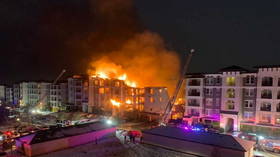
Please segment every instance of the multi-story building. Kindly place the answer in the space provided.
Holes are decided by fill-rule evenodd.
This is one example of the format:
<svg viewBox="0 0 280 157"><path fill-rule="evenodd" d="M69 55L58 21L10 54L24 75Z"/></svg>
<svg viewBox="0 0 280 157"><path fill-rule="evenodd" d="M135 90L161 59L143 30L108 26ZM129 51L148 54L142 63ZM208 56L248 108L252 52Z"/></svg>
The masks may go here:
<svg viewBox="0 0 280 157"><path fill-rule="evenodd" d="M86 107L88 106L88 95L89 77L86 75L75 75L69 78L68 79L68 103L67 108L71 110L81 110L86 111Z"/></svg>
<svg viewBox="0 0 280 157"><path fill-rule="evenodd" d="M62 110L66 110L66 108L68 101L68 91L67 82L62 82L55 84L51 84L50 87L50 97L49 102L51 107L51 111L53 112L57 112Z"/></svg>
<svg viewBox="0 0 280 157"><path fill-rule="evenodd" d="M50 87L50 83L46 82L24 82L20 83L20 91L21 105L24 106L29 106L27 105L33 106L38 105L38 107L45 107L49 105L49 97Z"/></svg>
<svg viewBox="0 0 280 157"><path fill-rule="evenodd" d="M20 106L20 99L21 101L20 92L20 85L18 84L14 84L13 87L13 104L16 106Z"/></svg>
<svg viewBox="0 0 280 157"><path fill-rule="evenodd" d="M280 125L280 66L262 66L256 67L252 70L248 70L237 66L232 66L223 69L213 74L191 74L187 75L187 82L186 107L185 116L191 117L192 122L195 122L205 120L216 120L220 122L220 127L224 128L226 131L241 130L245 128L252 128L251 132L257 132L264 129L259 128L274 128L278 129Z"/></svg>
<svg viewBox="0 0 280 157"><path fill-rule="evenodd" d="M9 87L6 87L5 90L5 103L9 105L12 105L13 103L13 88Z"/></svg>
<svg viewBox="0 0 280 157"><path fill-rule="evenodd" d="M139 108L140 109L144 107L140 105L140 96L141 92L139 88L129 87L131 86L126 85L125 81L117 79L107 79L96 77L90 77L89 80L89 101L88 112L94 112L94 109L100 109L103 111L108 112L112 112L112 101L115 101L120 103L120 111L131 111Z"/></svg>
<svg viewBox="0 0 280 157"><path fill-rule="evenodd" d="M163 113L166 106L168 99L168 95L166 87L148 87L140 88L132 87L127 85L124 80L114 79L107 79L96 77L89 77L89 101L88 112L92 113L100 109L105 112L114 112L115 107L112 101L119 103L118 110L119 113L122 114L133 111L137 111L138 113L142 113L143 116L152 115L159 115Z"/></svg>
<svg viewBox="0 0 280 157"><path fill-rule="evenodd" d="M0 85L0 100L1 104L0 102L1 105L5 100L5 86L4 85Z"/></svg>

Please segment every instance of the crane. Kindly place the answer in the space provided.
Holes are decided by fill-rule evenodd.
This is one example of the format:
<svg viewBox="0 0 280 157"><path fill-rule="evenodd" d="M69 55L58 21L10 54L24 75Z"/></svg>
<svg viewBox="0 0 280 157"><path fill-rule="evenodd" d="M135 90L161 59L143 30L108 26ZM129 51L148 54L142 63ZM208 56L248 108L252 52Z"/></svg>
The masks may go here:
<svg viewBox="0 0 280 157"><path fill-rule="evenodd" d="M184 81L185 75L187 72L190 62L195 51L194 49L191 49L189 55L188 53L187 58L185 64L183 68L183 70L177 83L175 90L173 94L169 99L164 111L162 118L160 121L160 125L165 125L167 124L173 107L176 100L181 87Z"/></svg>

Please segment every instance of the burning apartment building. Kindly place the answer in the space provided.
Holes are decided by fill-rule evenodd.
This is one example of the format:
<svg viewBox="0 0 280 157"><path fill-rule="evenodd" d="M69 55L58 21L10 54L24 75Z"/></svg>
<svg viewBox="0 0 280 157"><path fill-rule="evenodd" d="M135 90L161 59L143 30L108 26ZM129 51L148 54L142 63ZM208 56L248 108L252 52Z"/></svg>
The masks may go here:
<svg viewBox="0 0 280 157"><path fill-rule="evenodd" d="M116 78L111 78L103 76L98 75L89 77L89 84L88 111L89 113L93 113L100 112L109 113L115 116L119 116L124 114L128 112L138 112L138 115L149 116L151 120L151 115L155 116L156 115L158 116L162 114L164 110L168 100L168 95L167 88L163 87L145 87L141 88L136 86L136 83L128 83L125 76Z"/></svg>

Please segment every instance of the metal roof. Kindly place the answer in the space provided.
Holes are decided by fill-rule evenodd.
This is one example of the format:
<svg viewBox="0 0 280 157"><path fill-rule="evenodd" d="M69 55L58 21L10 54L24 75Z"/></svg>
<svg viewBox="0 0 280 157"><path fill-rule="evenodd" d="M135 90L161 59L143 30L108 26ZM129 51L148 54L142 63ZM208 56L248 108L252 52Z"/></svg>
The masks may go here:
<svg viewBox="0 0 280 157"><path fill-rule="evenodd" d="M253 143L248 141L245 141L240 139L236 139L236 138L229 135L214 133L202 132L198 132L185 130L181 128L171 127L158 127L152 129L143 131L144 134L149 134L180 140L191 142L199 143L201 144L210 145L223 148L236 150L245 152L251 148L253 147Z"/></svg>
<svg viewBox="0 0 280 157"><path fill-rule="evenodd" d="M49 141L66 137L74 136L88 133L100 130L111 128L115 127L116 126L109 125L104 122L99 121L97 122L89 123L77 125L66 127L60 127L52 129L44 130L39 131L34 133L31 141L30 144L42 143L43 142ZM22 137L26 137L24 136L18 138L16 138L20 140ZM30 134L27 136L31 135L33 134Z"/></svg>

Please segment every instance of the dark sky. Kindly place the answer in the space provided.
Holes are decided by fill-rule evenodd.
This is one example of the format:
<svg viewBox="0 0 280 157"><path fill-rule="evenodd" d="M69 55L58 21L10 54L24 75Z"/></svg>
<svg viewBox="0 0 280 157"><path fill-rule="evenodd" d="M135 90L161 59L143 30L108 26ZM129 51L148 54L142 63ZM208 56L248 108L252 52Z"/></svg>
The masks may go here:
<svg viewBox="0 0 280 157"><path fill-rule="evenodd" d="M63 68L68 69L68 74L75 73L84 73L92 57L101 55L104 49L113 49L118 47L120 41L125 40L130 37L132 33L147 29L160 34L166 42L167 47L177 51L181 57L186 50L193 48L198 50L193 58L190 71L195 72L212 72L224 66L233 65L250 66L268 64L280 64L280 39L280 0L260 1L246 1L242 0L228 1L173 0L134 0L135 7L119 6L112 9L108 8L111 14L103 13L102 9L96 7L102 0L0 0L0 50L1 54L0 61L0 83L11 83L15 81L30 79L54 79ZM137 20L127 20L132 17ZM117 37L121 40L116 41Z"/></svg>

